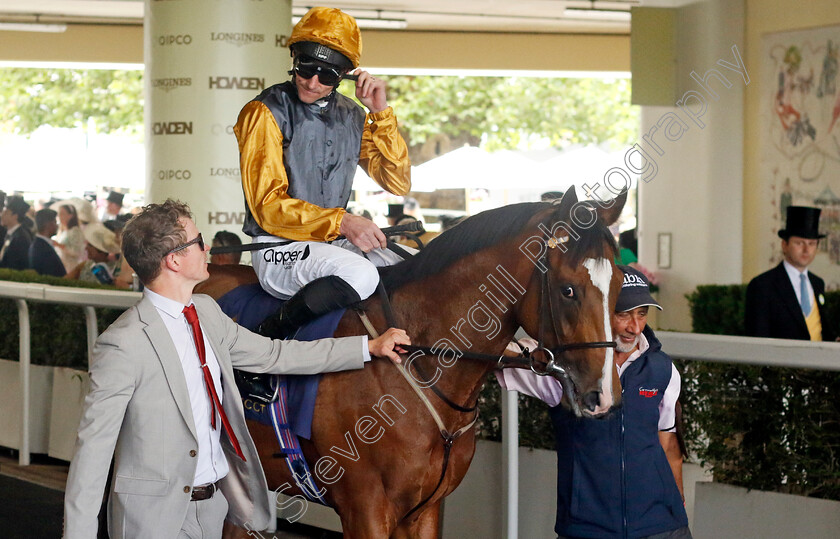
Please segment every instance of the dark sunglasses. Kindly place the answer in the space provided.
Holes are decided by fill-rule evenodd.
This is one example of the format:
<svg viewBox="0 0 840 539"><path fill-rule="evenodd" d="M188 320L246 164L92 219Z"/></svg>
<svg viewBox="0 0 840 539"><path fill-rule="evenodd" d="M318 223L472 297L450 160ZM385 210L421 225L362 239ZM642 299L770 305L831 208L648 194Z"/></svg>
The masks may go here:
<svg viewBox="0 0 840 539"><path fill-rule="evenodd" d="M194 244L198 244L202 252L205 250L205 246L203 238L200 232L197 237L192 240L188 242L178 246L168 252L167 255L183 250Z"/></svg>
<svg viewBox="0 0 840 539"><path fill-rule="evenodd" d="M345 74L337 69L329 67L325 65L306 58L297 57L294 63L294 72L299 76L305 79L310 79L317 75L321 84L328 86L335 86L339 84Z"/></svg>

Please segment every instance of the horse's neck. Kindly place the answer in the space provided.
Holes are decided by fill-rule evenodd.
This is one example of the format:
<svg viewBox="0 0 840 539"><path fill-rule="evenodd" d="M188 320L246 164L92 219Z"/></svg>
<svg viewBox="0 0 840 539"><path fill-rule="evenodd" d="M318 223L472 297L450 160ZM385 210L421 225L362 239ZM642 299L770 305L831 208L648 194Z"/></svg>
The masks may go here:
<svg viewBox="0 0 840 539"><path fill-rule="evenodd" d="M452 363L452 359L464 355L468 358L470 353L500 355L515 333L517 326L514 315L514 305L524 297L528 267L503 260L515 260L518 250L511 252L509 246L501 246L466 258L434 276L405 286L394 294L394 308L398 321L407 321L404 326L415 345L434 347L437 358L427 358L420 363L431 377L440 370L438 386L464 403L469 399L475 399L488 373L495 365L488 361L480 361L463 358Z"/></svg>

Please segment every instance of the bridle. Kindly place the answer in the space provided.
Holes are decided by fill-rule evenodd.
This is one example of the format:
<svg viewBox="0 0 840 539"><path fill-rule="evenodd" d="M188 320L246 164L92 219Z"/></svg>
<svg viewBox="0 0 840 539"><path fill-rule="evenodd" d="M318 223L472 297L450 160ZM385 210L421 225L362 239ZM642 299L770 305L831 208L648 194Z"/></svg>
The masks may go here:
<svg viewBox="0 0 840 539"><path fill-rule="evenodd" d="M548 255L549 249L557 248L558 242L549 241L546 248L541 257L541 266L536 269L541 272L540 279L540 302L538 338L538 346L531 353L530 369L536 374L542 376L550 375L559 380L576 416L581 416L581 411L576 398L575 386L566 370L557 363L557 358L567 351L574 350L600 348L615 348L617 344L613 341L590 341L562 344L550 349L545 347L543 338L545 326L543 312L547 311L551 330L557 343L562 340L557 330L560 317L557 306L552 299L551 286L548 274ZM534 367L536 363L533 358L533 352L539 350L543 350L550 359L541 370Z"/></svg>
<svg viewBox="0 0 840 539"><path fill-rule="evenodd" d="M582 415L575 397L574 384L566 370L555 361L563 354L572 350L599 348L616 348L616 342L595 341L561 344L550 349L545 347L543 337L546 318L557 343L561 340L557 331L558 309L551 297L551 287L548 275L548 255L549 249L557 248L558 242L549 240L541 257L542 266L535 269L540 272L540 308L538 314L539 325L538 346L532 352L520 345L522 352L516 356L493 355L459 350L457 358L496 363L496 370L508 367L528 367L536 374L542 376L551 375L559 380L577 416ZM428 386L443 402L456 411L474 414L471 421L453 433L446 429L439 415L410 373L409 368L401 364L396 367L426 406L438 426L444 445L444 459L440 478L434 490L425 498L411 509L403 518L407 518L428 502L435 494L445 478L451 448L455 440L473 427L478 418L477 402L471 406L462 406L451 400L434 384ZM399 328L385 287L380 281L377 288L385 319L389 327ZM436 355L435 350L428 346L412 345L400 345L412 356L419 351L423 355ZM543 350L550 358L543 369L535 368L536 362L534 351ZM375 338L378 334L364 311L360 310L358 314L369 333ZM424 379L428 379L419 365L414 365L415 369ZM404 257L404 252L394 251ZM544 311L549 314L543 317Z"/></svg>

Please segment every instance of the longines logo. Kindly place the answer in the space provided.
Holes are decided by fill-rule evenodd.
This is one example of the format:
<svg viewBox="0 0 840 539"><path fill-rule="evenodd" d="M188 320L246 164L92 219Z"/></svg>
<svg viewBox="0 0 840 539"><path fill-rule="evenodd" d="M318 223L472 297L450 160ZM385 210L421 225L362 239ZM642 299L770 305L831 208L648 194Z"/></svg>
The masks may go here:
<svg viewBox="0 0 840 539"><path fill-rule="evenodd" d="M245 218L245 212L208 212L208 224L218 224L222 225L235 224L242 225Z"/></svg>
<svg viewBox="0 0 840 539"><path fill-rule="evenodd" d="M157 179L165 181L168 180L187 180L191 179L191 171L188 169L161 169L156 171L156 175Z"/></svg>
<svg viewBox="0 0 840 539"><path fill-rule="evenodd" d="M152 131L153 135L174 135L193 134L193 122L157 122L152 124Z"/></svg>
<svg viewBox="0 0 840 539"><path fill-rule="evenodd" d="M240 179L240 168L224 168L210 167L210 177L220 177L226 179L233 180L238 182Z"/></svg>
<svg viewBox="0 0 840 539"><path fill-rule="evenodd" d="M160 35L158 38L158 44L162 46L173 45L188 45L192 43L192 38L190 34L181 34L177 35Z"/></svg>
<svg viewBox="0 0 840 539"><path fill-rule="evenodd" d="M220 41L237 46L241 46L254 43L260 43L264 42L264 34L255 33L233 32L211 32L210 37L211 41Z"/></svg>
<svg viewBox="0 0 840 539"><path fill-rule="evenodd" d="M191 78L162 78L160 79L152 79L152 88L160 89L166 92L180 87L191 86Z"/></svg>
<svg viewBox="0 0 840 539"><path fill-rule="evenodd" d="M234 135L234 126L232 125L213 124L211 127L211 134L216 135Z"/></svg>
<svg viewBox="0 0 840 539"><path fill-rule="evenodd" d="M234 89L257 90L261 90L265 88L265 78L249 77L236 77L218 76L209 78L209 89Z"/></svg>

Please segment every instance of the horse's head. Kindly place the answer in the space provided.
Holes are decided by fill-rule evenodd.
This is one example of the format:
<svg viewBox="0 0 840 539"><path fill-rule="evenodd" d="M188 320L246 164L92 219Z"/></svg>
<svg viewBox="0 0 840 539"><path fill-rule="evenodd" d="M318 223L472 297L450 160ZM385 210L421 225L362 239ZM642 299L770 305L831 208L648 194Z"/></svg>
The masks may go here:
<svg viewBox="0 0 840 539"><path fill-rule="evenodd" d="M620 403L621 389L613 359L614 346L611 321L622 280L621 273L614 264L615 243L607 227L617 219L626 200L626 193L607 203L578 202L574 189L570 189L559 203L539 213L532 221L531 236L523 234L519 249L534 269L525 298L519 305L517 317L527 333L541 341L543 348L536 353L551 374L559 378L564 388L564 403L580 416L599 417Z"/></svg>

